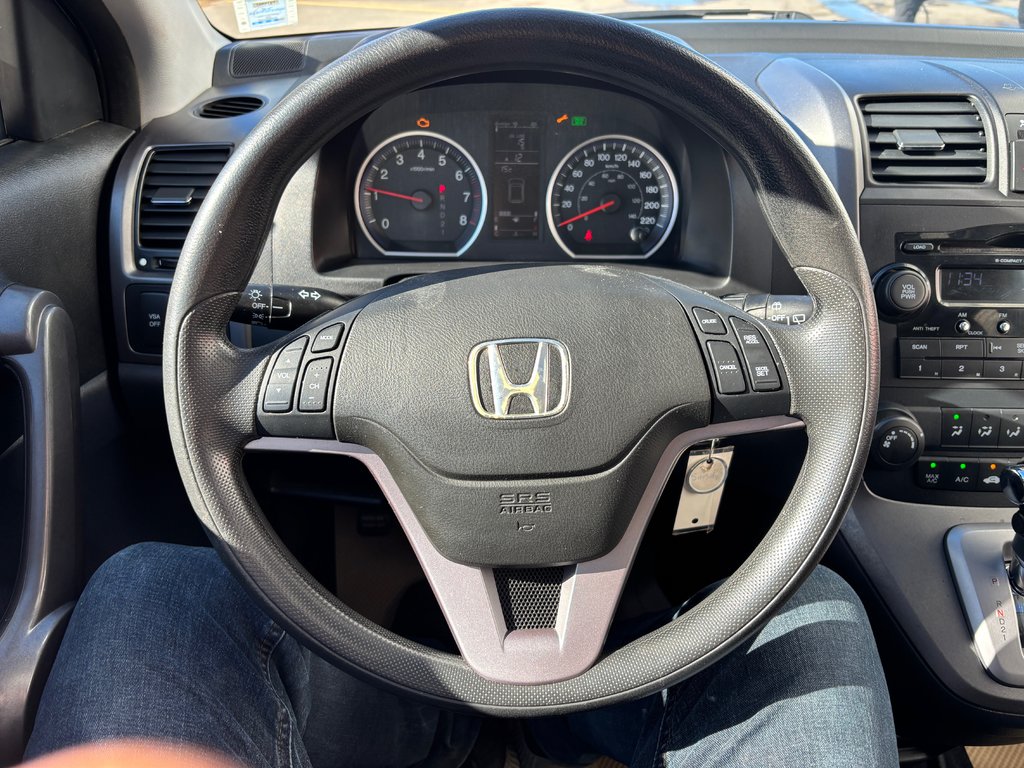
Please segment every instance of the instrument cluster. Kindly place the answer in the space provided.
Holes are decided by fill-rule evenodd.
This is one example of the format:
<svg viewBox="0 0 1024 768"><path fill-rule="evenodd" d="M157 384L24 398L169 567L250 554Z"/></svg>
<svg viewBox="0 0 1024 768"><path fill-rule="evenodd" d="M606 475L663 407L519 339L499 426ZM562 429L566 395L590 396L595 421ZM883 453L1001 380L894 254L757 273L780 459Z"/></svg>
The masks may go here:
<svg viewBox="0 0 1024 768"><path fill-rule="evenodd" d="M562 260L566 259L675 261L679 258L688 203L689 167L686 142L678 124L650 104L624 93L568 84L466 82L425 89L393 100L370 115L350 141L346 173L356 257L369 259Z"/></svg>

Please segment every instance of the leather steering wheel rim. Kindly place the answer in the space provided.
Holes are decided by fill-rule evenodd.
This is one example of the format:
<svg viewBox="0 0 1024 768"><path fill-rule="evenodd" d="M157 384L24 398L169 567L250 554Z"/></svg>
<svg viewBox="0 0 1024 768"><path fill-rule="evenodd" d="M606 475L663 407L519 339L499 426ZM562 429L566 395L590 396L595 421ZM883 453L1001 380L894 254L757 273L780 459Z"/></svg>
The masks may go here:
<svg viewBox="0 0 1024 768"><path fill-rule="evenodd" d="M827 177L794 131L752 91L702 56L669 37L603 16L561 11L523 10L479 12L441 19L395 32L361 47L316 74L289 94L235 150L198 214L179 260L167 312L163 352L165 402L174 452L189 498L218 551L270 615L317 653L361 677L398 692L446 706L509 716L533 716L587 709L645 695L678 682L707 667L751 635L790 597L827 549L857 488L867 455L877 400L877 323L868 272L853 227ZM483 678L458 655L432 650L387 631L358 615L315 581L284 547L261 513L241 471L245 446L258 435L255 408L269 357L266 349L240 350L226 339L225 326L255 267L281 195L294 172L327 140L395 95L465 75L513 69L562 72L622 86L703 128L734 156L747 175L779 247L814 300L814 313L804 325L768 329L790 379L791 415L805 423L808 457L776 522L742 567L709 597L671 623L603 657L583 673L562 681L525 686Z"/></svg>

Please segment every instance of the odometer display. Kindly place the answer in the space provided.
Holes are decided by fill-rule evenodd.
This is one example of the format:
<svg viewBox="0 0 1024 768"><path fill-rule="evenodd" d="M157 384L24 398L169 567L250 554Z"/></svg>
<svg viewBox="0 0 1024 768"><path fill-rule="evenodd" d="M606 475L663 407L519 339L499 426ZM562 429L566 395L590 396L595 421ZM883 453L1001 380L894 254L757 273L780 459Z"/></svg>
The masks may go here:
<svg viewBox="0 0 1024 768"><path fill-rule="evenodd" d="M549 227L556 241L571 256L581 258L646 258L663 245L671 232L678 211L678 193L675 179L665 159L648 144L627 136L604 136L589 141L573 149L557 168L549 183L547 199Z"/></svg>
<svg viewBox="0 0 1024 768"><path fill-rule="evenodd" d="M459 256L472 245L481 230L486 209L486 193L477 164L461 146L441 135L427 132L415 132L394 136L379 145L370 153L359 172L355 191L358 222L368 240L383 254L391 256Z"/></svg>

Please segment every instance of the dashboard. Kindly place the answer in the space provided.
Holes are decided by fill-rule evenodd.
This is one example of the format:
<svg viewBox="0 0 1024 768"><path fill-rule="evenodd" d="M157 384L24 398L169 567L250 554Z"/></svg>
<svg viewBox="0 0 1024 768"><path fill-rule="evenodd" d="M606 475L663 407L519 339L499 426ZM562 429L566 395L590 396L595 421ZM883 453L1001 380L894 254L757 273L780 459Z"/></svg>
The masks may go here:
<svg viewBox="0 0 1024 768"><path fill-rule="evenodd" d="M350 239L341 238L326 257L331 264L357 260L567 261L574 260L643 262L659 265L689 265L708 270L707 255L698 243L687 243L687 224L693 215L728 238L728 186L722 183L725 155L707 136L648 103L608 87L599 88L570 81L530 82L526 74L495 81L460 82L426 89L391 100L324 149L320 170L321 192L327 199L314 226L329 230L342 220ZM700 182L706 191L699 201L690 192Z"/></svg>
<svg viewBox="0 0 1024 768"><path fill-rule="evenodd" d="M624 94L569 85L477 83L433 88L396 99L374 112L361 127L350 154L358 162L351 205L358 223L356 256L441 257L493 260L560 260L565 258L673 260L678 248L677 223L689 197L687 146L681 133L658 109Z"/></svg>
<svg viewBox="0 0 1024 768"><path fill-rule="evenodd" d="M943 545L949 528L964 522L1007 523L1008 511L991 478L1024 451L1024 277L1024 83L1017 32L800 22L657 22L649 27L684 39L757 92L788 120L826 172L859 234L880 309L880 414L874 456L842 537L884 607L880 621L894 626L953 704L1012 714L1024 732L1024 696L990 676L973 653ZM529 262L613 262L717 295L769 322L801 323L813 309L801 302L802 286L782 256L738 163L701 128L623 90L553 72L508 71L444 83L390 100L339 134L307 161L286 190L254 277L247 325L232 324L231 335L241 346L262 343L279 335L278 318L294 319L418 274L483 265ZM355 33L294 40L235 42L218 55L211 88L185 107L146 125L125 152L112 185L110 291L122 393L142 405L159 399L162 316L176 260L194 214L230 152L288 91L371 35ZM274 45L302 49L303 62L285 71L270 67ZM898 144L922 127L949 146L904 150ZM203 117L210 106L240 109L226 120Z"/></svg>

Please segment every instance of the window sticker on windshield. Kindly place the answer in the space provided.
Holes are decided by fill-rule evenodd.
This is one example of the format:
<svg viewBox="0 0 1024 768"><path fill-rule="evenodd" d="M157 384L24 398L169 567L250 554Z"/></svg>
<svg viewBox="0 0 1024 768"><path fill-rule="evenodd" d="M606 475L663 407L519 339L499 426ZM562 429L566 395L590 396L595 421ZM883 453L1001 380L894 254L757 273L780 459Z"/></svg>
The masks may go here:
<svg viewBox="0 0 1024 768"><path fill-rule="evenodd" d="M298 17L297 0L234 0L234 9L239 33L257 32L270 28L298 24Z"/></svg>

